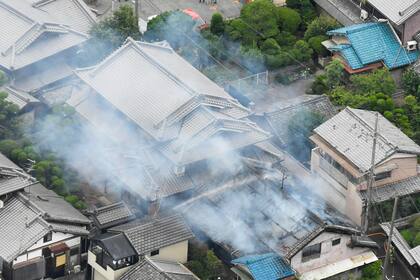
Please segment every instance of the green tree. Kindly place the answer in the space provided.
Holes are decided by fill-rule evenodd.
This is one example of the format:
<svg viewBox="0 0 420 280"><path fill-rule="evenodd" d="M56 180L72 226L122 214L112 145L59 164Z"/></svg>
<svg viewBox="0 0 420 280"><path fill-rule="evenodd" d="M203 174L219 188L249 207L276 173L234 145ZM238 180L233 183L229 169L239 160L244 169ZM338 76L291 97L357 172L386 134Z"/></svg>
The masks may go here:
<svg viewBox="0 0 420 280"><path fill-rule="evenodd" d="M275 55L279 53L281 49L276 40L272 38L269 38L263 42L260 48L263 53L266 54L271 55Z"/></svg>
<svg viewBox="0 0 420 280"><path fill-rule="evenodd" d="M294 45L296 42L296 36L295 36L289 32L281 31L275 38L276 40L280 46L285 46L289 47Z"/></svg>
<svg viewBox="0 0 420 280"><path fill-rule="evenodd" d="M223 18L221 14L219 13L214 13L212 16L211 20L210 29L211 32L216 35L222 35L224 32L225 26Z"/></svg>
<svg viewBox="0 0 420 280"><path fill-rule="evenodd" d="M411 246L412 243L415 237L414 232L408 229L403 229L405 230L401 230L400 232L403 237L410 246Z"/></svg>
<svg viewBox="0 0 420 280"><path fill-rule="evenodd" d="M242 39L244 33L247 32L247 28L249 28L244 21L239 18L238 19L234 19L229 21L225 24L225 32L227 35L227 37L233 41L238 41Z"/></svg>
<svg viewBox="0 0 420 280"><path fill-rule="evenodd" d="M216 277L221 277L225 275L224 268L223 264L217 257L212 250L210 250L204 245L199 244L196 242L190 245L189 252L190 256L189 257L190 261L187 263L187 267L195 274L202 279L216 279Z"/></svg>
<svg viewBox="0 0 420 280"><path fill-rule="evenodd" d="M350 78L351 83L354 91L360 94L381 93L386 94L390 96L395 93L396 89L396 85L394 80L388 69L384 68L375 70L371 73L367 74L352 75Z"/></svg>
<svg viewBox="0 0 420 280"><path fill-rule="evenodd" d="M332 89L338 86L342 85L342 80L344 76L344 67L341 61L337 59L333 59L325 68L325 70L326 84L329 89Z"/></svg>
<svg viewBox="0 0 420 280"><path fill-rule="evenodd" d="M140 34L138 26L137 19L135 15L132 7L128 5L122 5L119 9L114 12L111 17L104 19L106 20L101 21L93 26L90 32L93 38L108 44L113 48L115 48L119 46L125 41L127 37L131 37L137 40L140 39Z"/></svg>
<svg viewBox="0 0 420 280"><path fill-rule="evenodd" d="M403 87L407 94L413 95L417 97L418 98L420 98L420 76L414 69L410 68L403 72L402 78L401 82Z"/></svg>
<svg viewBox="0 0 420 280"><path fill-rule="evenodd" d="M6 82L7 84L8 79L6 74L2 71L0 69L0 86L3 86Z"/></svg>
<svg viewBox="0 0 420 280"><path fill-rule="evenodd" d="M291 51L291 53L295 59L302 62L307 61L311 59L313 54L313 50L310 47L308 43L303 40L298 40Z"/></svg>
<svg viewBox="0 0 420 280"><path fill-rule="evenodd" d="M298 10L302 17L305 24L307 24L311 21L316 17L316 13L315 9L310 0L287 0L286 3L287 7L297 10Z"/></svg>
<svg viewBox="0 0 420 280"><path fill-rule="evenodd" d="M241 11L240 18L246 25L248 27L242 31L242 42L247 45L251 45L255 43L259 44L258 43L263 40L274 37L279 34L279 29L277 23L277 18L276 7L271 1L267 0L256 0L244 6Z"/></svg>
<svg viewBox="0 0 420 280"><path fill-rule="evenodd" d="M377 261L373 263L367 265L362 268L362 280L379 280L382 278L382 274L381 261Z"/></svg>
<svg viewBox="0 0 420 280"><path fill-rule="evenodd" d="M260 50L255 46L253 47L249 47L241 46L240 48L240 52L243 62L248 68L248 69L252 69L256 73L261 71L265 68L264 61L264 56Z"/></svg>
<svg viewBox="0 0 420 280"><path fill-rule="evenodd" d="M324 35L326 35L327 31L335 29L341 26L340 25L335 19L327 16L320 16L312 21L308 26L306 31L305 32L304 36L305 40L309 40L311 38L315 36Z"/></svg>
<svg viewBox="0 0 420 280"><path fill-rule="evenodd" d="M300 16L299 13L294 10L290 8L284 7L280 7L277 11L278 19L278 23L282 31L290 32L291 33L295 33L298 29L302 21Z"/></svg>
<svg viewBox="0 0 420 280"><path fill-rule="evenodd" d="M315 36L309 39L308 42L310 46L318 56L325 57L329 55L329 51L322 45L322 42L328 39L328 37L324 35L317 35L319 36Z"/></svg>
<svg viewBox="0 0 420 280"><path fill-rule="evenodd" d="M316 94L318 95L325 94L327 93L329 89L327 85L327 78L325 74L320 75L316 76L315 81L312 83L311 88L311 94Z"/></svg>
<svg viewBox="0 0 420 280"><path fill-rule="evenodd" d="M412 243L412 246L413 248L416 247L420 245L420 232L418 232L415 237Z"/></svg>

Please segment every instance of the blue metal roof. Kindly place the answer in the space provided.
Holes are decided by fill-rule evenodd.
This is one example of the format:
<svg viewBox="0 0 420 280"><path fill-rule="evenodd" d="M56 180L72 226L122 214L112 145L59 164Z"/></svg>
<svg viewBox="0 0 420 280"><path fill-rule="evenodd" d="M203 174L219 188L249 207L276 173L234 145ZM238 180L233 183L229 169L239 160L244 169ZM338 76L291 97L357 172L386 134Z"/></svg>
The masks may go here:
<svg viewBox="0 0 420 280"><path fill-rule="evenodd" d="M295 275L295 272L290 266L282 257L277 254L273 253L267 253L269 254L257 255L252 255L246 256L233 260L231 264L240 264L246 266L252 275L255 280L276 280L283 279Z"/></svg>
<svg viewBox="0 0 420 280"><path fill-rule="evenodd" d="M419 56L419 51L408 51L402 46L388 23L384 22L377 22L373 23L366 23L354 25L337 29L327 32L328 35L346 36L350 44L339 45L329 49L332 51L338 51L347 62L352 69L359 69L373 63L382 61L389 69L396 68L410 64L417 60Z"/></svg>

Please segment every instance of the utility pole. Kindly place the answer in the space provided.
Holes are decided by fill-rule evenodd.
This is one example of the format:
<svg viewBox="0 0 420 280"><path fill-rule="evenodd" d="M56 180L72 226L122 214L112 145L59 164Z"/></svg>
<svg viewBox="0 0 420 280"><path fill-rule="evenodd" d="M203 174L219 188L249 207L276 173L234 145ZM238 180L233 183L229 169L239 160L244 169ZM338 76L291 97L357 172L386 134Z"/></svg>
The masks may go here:
<svg viewBox="0 0 420 280"><path fill-rule="evenodd" d="M386 271L388 266L390 255L392 239L394 227L395 218L397 210L398 201L398 197L396 195L394 202L393 210L392 215L390 230L387 242L387 249L386 253L385 260L382 273L382 279L385 280L387 279L386 275Z"/></svg>
<svg viewBox="0 0 420 280"><path fill-rule="evenodd" d="M375 163L376 149L378 130L378 112L376 112L375 115L375 124L373 138L373 142L371 158L371 167L369 173L368 183L367 188L367 197L368 195L367 202L365 213L363 227L363 233L366 235L368 231L369 227L369 213L371 205L372 193L372 188L374 184L375 176Z"/></svg>
<svg viewBox="0 0 420 280"><path fill-rule="evenodd" d="M135 0L135 5L134 10L135 8L135 15L138 22L139 16L139 10L138 12L139 6L139 0Z"/></svg>

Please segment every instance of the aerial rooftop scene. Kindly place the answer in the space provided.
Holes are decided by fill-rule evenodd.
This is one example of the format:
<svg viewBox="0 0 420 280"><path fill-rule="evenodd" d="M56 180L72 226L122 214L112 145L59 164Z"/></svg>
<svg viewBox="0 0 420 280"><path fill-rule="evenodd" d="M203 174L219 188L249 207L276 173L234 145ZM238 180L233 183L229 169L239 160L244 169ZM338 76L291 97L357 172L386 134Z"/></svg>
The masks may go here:
<svg viewBox="0 0 420 280"><path fill-rule="evenodd" d="M420 279L420 0L42 0L0 0L0 198L0 280L333 280Z"/></svg>

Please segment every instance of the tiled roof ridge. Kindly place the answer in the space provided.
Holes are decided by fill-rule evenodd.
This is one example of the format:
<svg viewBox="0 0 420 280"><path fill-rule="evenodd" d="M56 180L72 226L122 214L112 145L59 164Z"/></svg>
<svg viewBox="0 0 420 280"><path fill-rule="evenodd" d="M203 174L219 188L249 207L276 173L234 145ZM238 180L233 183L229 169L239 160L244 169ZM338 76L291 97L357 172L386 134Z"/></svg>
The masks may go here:
<svg viewBox="0 0 420 280"><path fill-rule="evenodd" d="M77 5L80 9L88 18L92 23L96 23L96 19L95 19L90 11L90 8L82 1L81 3L81 0L69 0L71 1ZM37 8L41 7L44 5L57 1L58 0L38 0L32 4L32 7Z"/></svg>

